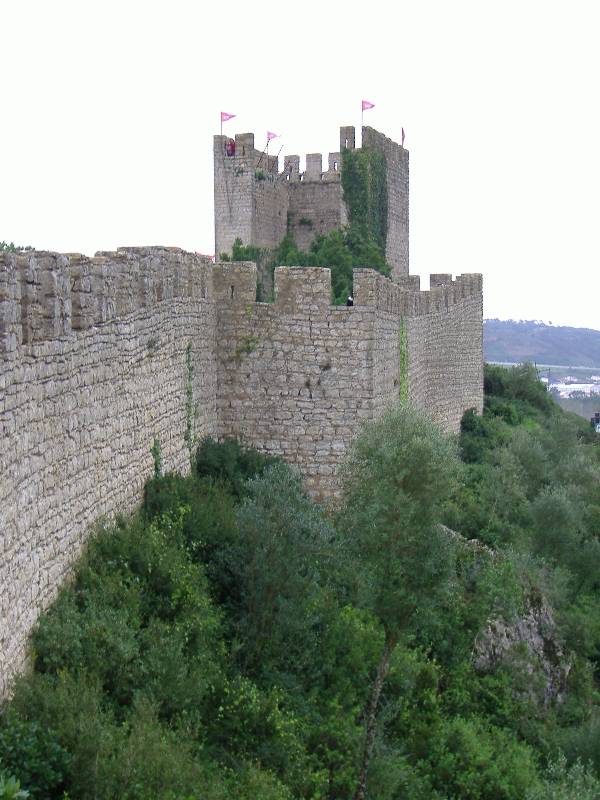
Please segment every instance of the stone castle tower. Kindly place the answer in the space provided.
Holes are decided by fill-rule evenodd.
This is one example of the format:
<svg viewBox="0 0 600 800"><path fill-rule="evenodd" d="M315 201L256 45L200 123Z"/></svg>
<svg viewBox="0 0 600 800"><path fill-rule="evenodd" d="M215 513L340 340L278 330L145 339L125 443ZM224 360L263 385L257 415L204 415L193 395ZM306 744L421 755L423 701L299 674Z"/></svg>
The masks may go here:
<svg viewBox="0 0 600 800"><path fill-rule="evenodd" d="M221 135L214 136L215 251L218 258L221 253L230 253L235 239L240 238L243 244L273 251L289 231L301 249L307 250L315 237L346 225L348 216L342 188L341 167L343 151L355 149L355 128L351 126L340 127L340 150L328 154L327 170L323 171L323 158L321 153L306 154L306 170L302 174L299 168L300 158L296 155L285 155L283 169L280 173L278 158L255 149L253 133L237 134L233 140ZM387 225L386 258L392 269L392 278L397 279L409 273L409 153L406 149L372 128L362 127L362 147L381 152L385 158L387 191Z"/></svg>

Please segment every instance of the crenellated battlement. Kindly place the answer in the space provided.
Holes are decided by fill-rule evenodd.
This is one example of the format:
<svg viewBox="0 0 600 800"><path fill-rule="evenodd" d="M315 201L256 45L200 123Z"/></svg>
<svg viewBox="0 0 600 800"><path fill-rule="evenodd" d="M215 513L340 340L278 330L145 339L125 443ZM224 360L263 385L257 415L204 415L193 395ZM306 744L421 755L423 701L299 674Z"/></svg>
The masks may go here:
<svg viewBox="0 0 600 800"><path fill-rule="evenodd" d="M0 255L0 353L12 358L19 347L70 336L74 332L81 331L134 314L164 300L177 298L212 300L212 265L208 258L189 253L177 248L148 247L144 248L120 248L116 251L104 251L91 258L78 253L64 254L42 251L29 251L22 253L4 253Z"/></svg>
<svg viewBox="0 0 600 800"><path fill-rule="evenodd" d="M251 176L253 170L261 170L275 177L279 174L278 156L271 155L266 152L266 147L262 150L256 149L254 133L236 134L234 139L223 135L214 135L214 151L215 159L222 160L223 166L234 172L237 177L243 176L245 170L249 170Z"/></svg>
<svg viewBox="0 0 600 800"><path fill-rule="evenodd" d="M285 155L283 169L280 178L290 183L309 182L317 183L322 182L341 182L341 152L329 152L327 162L327 169L323 171L323 155L319 153L306 154L306 168L304 172L300 172L300 157L297 155Z"/></svg>
<svg viewBox="0 0 600 800"><path fill-rule="evenodd" d="M140 500L145 480L152 474L151 450L159 440L164 470L186 471L190 464L190 444L207 435L217 438L234 436L264 452L279 456L301 469L307 490L319 500L335 494L337 468L361 426L405 396L447 430L457 431L465 409L482 409L482 312L481 275L435 274L429 291L419 291L419 277L404 275L394 281L371 269L354 269L354 304L337 306L331 303L331 270L317 267L276 267L274 278L274 303L256 302L257 268L253 262L221 263L175 248L127 248L99 252L94 256L34 251L0 254L0 540L5 556L0 562L0 697L9 690L13 675L24 666L27 637L40 611L53 599L96 518L131 511Z"/></svg>
<svg viewBox="0 0 600 800"><path fill-rule="evenodd" d="M353 270L353 307L337 306L337 308L348 308L349 314L355 309L368 308L393 314L403 317L421 317L439 311L447 310L467 297L480 297L482 292L482 275L477 273L458 275L454 281L450 274L430 276L430 291L420 290L420 279L417 275L406 276L400 282L394 281L373 269L357 268ZM280 266L275 269L274 280L274 300L272 304L258 303L257 305L269 305L285 313L295 313L299 310L317 313L328 308L336 308L331 301L331 269L323 267ZM245 307L255 303L257 287L257 270L254 262L216 262L213 271L214 297L216 302L231 307Z"/></svg>

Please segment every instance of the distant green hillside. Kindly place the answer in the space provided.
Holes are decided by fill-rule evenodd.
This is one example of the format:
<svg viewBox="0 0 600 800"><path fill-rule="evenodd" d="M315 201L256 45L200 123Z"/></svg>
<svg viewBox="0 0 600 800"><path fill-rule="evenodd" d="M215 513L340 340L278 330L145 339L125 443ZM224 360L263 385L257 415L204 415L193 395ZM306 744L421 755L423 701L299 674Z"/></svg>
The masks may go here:
<svg viewBox="0 0 600 800"><path fill-rule="evenodd" d="M553 326L533 321L522 321L490 319L484 321L484 352L486 361L520 363L526 361L552 365L600 367L600 331L591 329Z"/></svg>

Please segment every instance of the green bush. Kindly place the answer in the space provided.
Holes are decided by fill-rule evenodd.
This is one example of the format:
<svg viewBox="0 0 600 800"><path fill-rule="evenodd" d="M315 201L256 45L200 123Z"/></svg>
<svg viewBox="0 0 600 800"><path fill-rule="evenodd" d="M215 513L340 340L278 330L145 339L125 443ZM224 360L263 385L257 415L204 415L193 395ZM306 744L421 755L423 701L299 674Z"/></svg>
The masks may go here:
<svg viewBox="0 0 600 800"><path fill-rule="evenodd" d="M221 482L227 490L237 498L244 496L246 492L245 482L250 478L262 474L266 468L279 460L274 457L261 454L251 448L244 448L236 439L229 439L219 443L207 436L202 441L198 449L196 459L196 470L199 477L209 477Z"/></svg>
<svg viewBox="0 0 600 800"><path fill-rule="evenodd" d="M385 252L365 231L364 227L351 226L344 229L331 231L327 234L315 237L308 252L300 251L290 233L286 235L275 252L273 261L274 265L328 267L331 271L332 303L345 305L348 295L352 294L353 276L352 271L354 267L368 267L387 275L391 273L385 258Z"/></svg>
<svg viewBox="0 0 600 800"><path fill-rule="evenodd" d="M428 758L432 786L444 797L459 798L463 800L520 800L538 784L536 763L532 749L516 741L513 735L497 728L493 728L477 718L465 719L458 717L444 722L431 746Z"/></svg>
<svg viewBox="0 0 600 800"><path fill-rule="evenodd" d="M27 790L21 789L20 781L18 781L14 776L10 776L0 770L0 800L25 800L31 796Z"/></svg>
<svg viewBox="0 0 600 800"><path fill-rule="evenodd" d="M102 531L91 544L80 566L75 582L60 593L53 613L43 617L33 636L36 670L54 675L66 670L75 675L83 671L99 682L119 716L124 715L140 692L156 701L165 717L197 707L211 683L220 672L220 621L208 595L206 581L201 567L193 563L182 542L184 511L177 515L166 515L146 525L137 518L115 530Z"/></svg>
<svg viewBox="0 0 600 800"><path fill-rule="evenodd" d="M354 795L365 750L365 720L372 720L373 746L368 771L369 795L380 800L488 800L594 797L600 770L597 679L600 662L600 458L596 441L583 435L581 426L559 411L547 412L545 394L533 386L530 368L514 374L496 367L486 370L486 384L499 393L487 397L484 415L465 414L460 437L462 463L456 463L454 445L424 424L413 429L409 411L377 421L358 441L343 498L331 509L311 503L295 470L233 442L203 441L192 476L158 475L147 483L142 513L98 531L51 609L41 617L31 641L32 671L16 682L13 699L0 715L0 770L6 772L0 793L63 800L155 797L167 800L346 800ZM543 600L553 608L558 630L552 633L571 668L559 703L537 703L534 691L538 677L514 659L482 675L473 664L473 644L489 619L515 620L527 610L525 601L537 607ZM387 670L375 717L368 710L378 669ZM491 545L492 552L463 541L436 524L440 513L451 529ZM569 762L552 761L562 751Z"/></svg>
<svg viewBox="0 0 600 800"><path fill-rule="evenodd" d="M590 766L585 766L579 761L568 767L565 757L561 755L554 761L550 762L543 776L543 782L539 785L530 789L525 796L525 800L597 800L600 796L600 782Z"/></svg>
<svg viewBox="0 0 600 800"><path fill-rule="evenodd" d="M27 787L32 798L45 798L62 791L65 787L65 778L69 767L70 757L68 753L57 741L52 727L44 728L35 720L22 719L13 709L9 708L0 717L0 765L11 774L18 775L20 781ZM0 790L0 798L3 796Z"/></svg>

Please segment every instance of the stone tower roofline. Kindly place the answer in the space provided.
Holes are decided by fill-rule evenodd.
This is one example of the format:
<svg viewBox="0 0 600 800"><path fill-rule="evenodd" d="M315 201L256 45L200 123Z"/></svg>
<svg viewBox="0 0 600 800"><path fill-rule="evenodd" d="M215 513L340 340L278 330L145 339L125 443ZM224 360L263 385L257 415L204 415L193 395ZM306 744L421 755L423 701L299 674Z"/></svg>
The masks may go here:
<svg viewBox="0 0 600 800"><path fill-rule="evenodd" d="M341 179L341 166L342 154L345 149L356 150L356 135L354 126L340 126L340 149L327 154L327 169L323 169L324 157L323 153L307 153L305 157L306 161L306 170L300 173L300 156L296 154L285 155L281 173L279 169L279 158L260 150L255 147L255 136L253 132L239 133L234 135L235 148L234 155L226 156L226 146L231 137L220 135L214 135L214 152L236 164L245 164L256 169L261 168L272 176L288 181L328 181ZM382 138L387 144L401 149L408 153L404 147L369 126L362 126L363 143L376 136ZM258 180L265 180L262 176Z"/></svg>
<svg viewBox="0 0 600 800"><path fill-rule="evenodd" d="M312 153L306 154L306 168L304 172L300 172L300 156L295 154L285 156L281 173L279 169L279 161L278 157L256 149L254 145L255 138L253 133L235 134L235 155L226 155L226 148L229 137L217 134L214 138L214 148L215 156L221 156L226 164L230 164L239 169L245 167L263 170L266 175L254 176L256 180L264 180L269 177L277 178L286 181L322 181L341 180L341 152L329 152L327 159L327 169L323 171L323 153Z"/></svg>

